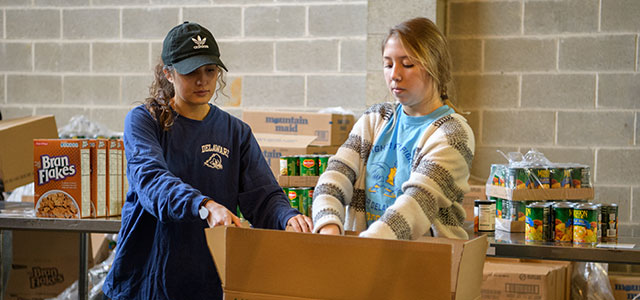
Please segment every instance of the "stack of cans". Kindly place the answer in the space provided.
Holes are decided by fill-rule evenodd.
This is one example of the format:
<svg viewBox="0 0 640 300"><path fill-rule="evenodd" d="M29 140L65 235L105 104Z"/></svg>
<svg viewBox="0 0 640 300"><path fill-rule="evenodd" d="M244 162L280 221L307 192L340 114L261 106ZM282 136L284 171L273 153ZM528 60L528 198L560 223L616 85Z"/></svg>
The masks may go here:
<svg viewBox="0 0 640 300"><path fill-rule="evenodd" d="M288 198L290 203L292 207L300 211L303 215L311 217L312 213L312 203L314 188L310 187L284 187L283 189Z"/></svg>
<svg viewBox="0 0 640 300"><path fill-rule="evenodd" d="M282 156L280 159L280 175L285 176L320 176L326 169L330 155L295 155L293 156Z"/></svg>
<svg viewBox="0 0 640 300"><path fill-rule="evenodd" d="M551 166L523 166L515 167L503 164L492 164L489 184L515 189L541 189L574 188L587 188L591 187L590 179L591 175L590 167L586 165L574 164L559 164Z"/></svg>

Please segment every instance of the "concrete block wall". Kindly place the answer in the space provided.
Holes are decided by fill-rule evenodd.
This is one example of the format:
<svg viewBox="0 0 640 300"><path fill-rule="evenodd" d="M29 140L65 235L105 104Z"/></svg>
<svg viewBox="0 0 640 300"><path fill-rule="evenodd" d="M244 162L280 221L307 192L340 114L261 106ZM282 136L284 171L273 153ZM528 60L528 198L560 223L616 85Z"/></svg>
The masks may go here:
<svg viewBox="0 0 640 300"><path fill-rule="evenodd" d="M214 102L237 116L241 115L243 109L296 110L314 111L325 107L340 106L359 113L365 109L366 78L367 1L339 0L302 1L284 0L201 0L178 1L164 0L12 0L0 2L0 109L5 119L36 114L54 114L59 127L65 125L73 115L82 114L117 131L122 131L125 113L146 98L152 79L152 69L160 59L162 40L170 28L186 20L201 23L212 31L220 46L223 60L229 69L225 93Z"/></svg>
<svg viewBox="0 0 640 300"><path fill-rule="evenodd" d="M629 234L633 231L640 231L640 124L640 76L638 72L640 21L640 2L632 0L568 0L504 1L500 0L480 1L450 0L447 5L447 35L451 43L455 74L457 103L472 114L468 118L474 130L477 145L472 174L475 178L483 180L488 176L490 164L506 162L496 150L525 152L532 148L537 148L553 161L590 164L596 193L595 203L618 203L622 234Z"/></svg>

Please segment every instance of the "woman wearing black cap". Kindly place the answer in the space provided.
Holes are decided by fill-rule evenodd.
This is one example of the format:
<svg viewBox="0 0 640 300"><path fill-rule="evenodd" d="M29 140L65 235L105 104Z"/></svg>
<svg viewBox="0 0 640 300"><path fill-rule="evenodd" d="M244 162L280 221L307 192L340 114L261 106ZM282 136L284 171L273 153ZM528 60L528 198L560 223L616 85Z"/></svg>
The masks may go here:
<svg viewBox="0 0 640 300"><path fill-rule="evenodd" d="M218 47L212 34L205 28L195 23L186 22L173 28L163 41L162 62L157 66L150 97L141 105L129 112L125 120L124 140L127 162L127 173L130 186L122 212L122 222L115 259L103 287L105 296L114 299L222 299L221 283L205 240L204 229L209 226L240 224L240 220L233 212L238 206L242 213L255 227L281 229L290 226L297 231L309 232L312 227L311 221L290 207L288 200L272 174L249 127L244 123L208 102L225 85L221 77L226 68L220 59Z"/></svg>

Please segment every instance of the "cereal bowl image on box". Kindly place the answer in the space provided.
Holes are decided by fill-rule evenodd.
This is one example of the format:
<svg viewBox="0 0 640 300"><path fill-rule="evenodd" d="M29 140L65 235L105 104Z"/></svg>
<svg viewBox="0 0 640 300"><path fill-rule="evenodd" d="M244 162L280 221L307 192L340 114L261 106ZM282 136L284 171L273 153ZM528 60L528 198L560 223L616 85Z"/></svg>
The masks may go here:
<svg viewBox="0 0 640 300"><path fill-rule="evenodd" d="M76 201L67 193L61 190L51 190L44 193L38 200L35 206L36 214L37 217L55 218L79 218L79 210Z"/></svg>

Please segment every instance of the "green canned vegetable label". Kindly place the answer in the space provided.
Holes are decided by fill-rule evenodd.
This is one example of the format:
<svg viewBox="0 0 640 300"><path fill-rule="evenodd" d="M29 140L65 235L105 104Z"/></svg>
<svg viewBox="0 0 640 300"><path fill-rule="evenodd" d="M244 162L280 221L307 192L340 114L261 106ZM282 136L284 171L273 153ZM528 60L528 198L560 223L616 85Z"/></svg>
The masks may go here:
<svg viewBox="0 0 640 300"><path fill-rule="evenodd" d="M321 175L326 170L330 156L331 155L323 155L318 157L318 175Z"/></svg>
<svg viewBox="0 0 640 300"><path fill-rule="evenodd" d="M570 170L566 170L565 168L552 168L550 171L550 186L552 189L563 188L570 188Z"/></svg>
<svg viewBox="0 0 640 300"><path fill-rule="evenodd" d="M306 156L302 156L299 158L300 164L300 176L318 176L317 159L316 157Z"/></svg>
<svg viewBox="0 0 640 300"><path fill-rule="evenodd" d="M292 207L300 211L301 211L301 201L304 201L303 190L299 188L289 188L288 196L289 200L290 203Z"/></svg>
<svg viewBox="0 0 640 300"><path fill-rule="evenodd" d="M495 213L496 211L496 217L501 219L502 217L502 199L494 197L489 197L490 200L494 200L496 204L496 208Z"/></svg>

